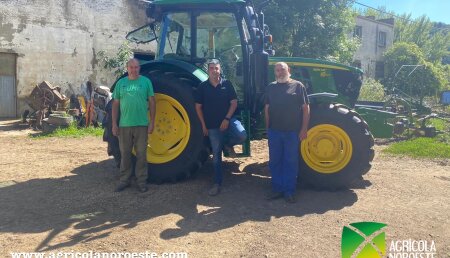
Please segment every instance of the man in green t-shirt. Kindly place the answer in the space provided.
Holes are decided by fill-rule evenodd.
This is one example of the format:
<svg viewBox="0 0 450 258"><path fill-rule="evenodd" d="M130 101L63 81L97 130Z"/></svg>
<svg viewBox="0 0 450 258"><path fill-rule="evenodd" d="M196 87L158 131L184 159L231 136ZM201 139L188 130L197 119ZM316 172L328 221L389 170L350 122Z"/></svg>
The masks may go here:
<svg viewBox="0 0 450 258"><path fill-rule="evenodd" d="M113 94L112 119L113 125L112 130L113 134L119 138L119 143L121 155L120 175L120 182L116 189L117 192L122 191L130 185L130 180L132 173L132 150L134 146L136 154L136 163L135 170L139 192L144 192L148 191L147 184L148 171L147 170L147 156L148 134L152 134L154 127L156 105L152 83L147 77L139 75L140 70L140 66L137 59L132 59L127 62L128 76L121 79L117 82ZM150 121L149 123L148 111L150 108ZM119 116L120 109L120 121L117 123Z"/></svg>

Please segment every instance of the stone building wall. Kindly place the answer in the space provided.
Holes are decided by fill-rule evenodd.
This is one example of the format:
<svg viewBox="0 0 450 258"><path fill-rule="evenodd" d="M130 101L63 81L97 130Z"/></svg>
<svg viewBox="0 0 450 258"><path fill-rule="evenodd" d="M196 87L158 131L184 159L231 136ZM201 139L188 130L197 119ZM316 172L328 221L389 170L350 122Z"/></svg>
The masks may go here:
<svg viewBox="0 0 450 258"><path fill-rule="evenodd" d="M104 70L101 63L98 59L97 53L103 50L110 55L114 55L119 47L125 40L126 33L137 27L146 23L145 10L140 1L135 0L0 0L0 53L14 53L17 57L15 67L16 74L17 116L19 116L27 106L24 100L30 93L35 85L45 80L62 87L62 92L67 95L80 92L80 85L88 80L97 85L105 85L109 86L114 82L115 78L112 72ZM140 51L152 52L156 46L150 45L140 49ZM138 45L131 48L138 49ZM9 65L4 62L3 66Z"/></svg>

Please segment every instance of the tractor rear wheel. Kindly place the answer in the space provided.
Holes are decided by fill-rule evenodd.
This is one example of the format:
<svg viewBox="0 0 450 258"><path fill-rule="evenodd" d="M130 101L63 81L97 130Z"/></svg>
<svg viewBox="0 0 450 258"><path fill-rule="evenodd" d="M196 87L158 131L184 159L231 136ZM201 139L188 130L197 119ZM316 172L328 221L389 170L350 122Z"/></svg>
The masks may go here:
<svg viewBox="0 0 450 258"><path fill-rule="evenodd" d="M194 90L194 86L198 83L189 79L188 76L183 77L182 74L165 73L158 71L142 71L142 74L151 79L155 91L156 107L156 118L154 131L149 137L148 141L147 154L149 181L157 183L174 182L189 178L201 167L208 158L209 154L206 147L202 130L195 111ZM110 118L105 126L105 133L104 140L108 142L108 154L113 155L119 166L120 164L120 156L119 143L117 137L112 136L111 123ZM109 103L107 110L111 117L111 108Z"/></svg>
<svg viewBox="0 0 450 258"><path fill-rule="evenodd" d="M156 106L156 113L155 128L153 134L149 135L149 142L147 153L149 180L157 183L170 182L174 182L188 178L194 174L203 164L207 159L209 155L205 146L203 133L195 110L194 91L192 86L196 83L187 79L173 76L173 74L165 74L158 72L154 72L145 74L151 79L155 90Z"/></svg>
<svg viewBox="0 0 450 258"><path fill-rule="evenodd" d="M339 104L332 104L328 105L317 105L311 107L311 116L307 139L301 142L300 150L301 154L299 178L300 182L317 189L335 190L346 187L354 181L370 170L372 161L374 157L374 152L373 148L374 142L373 136L370 132L367 124L360 115L343 105Z"/></svg>

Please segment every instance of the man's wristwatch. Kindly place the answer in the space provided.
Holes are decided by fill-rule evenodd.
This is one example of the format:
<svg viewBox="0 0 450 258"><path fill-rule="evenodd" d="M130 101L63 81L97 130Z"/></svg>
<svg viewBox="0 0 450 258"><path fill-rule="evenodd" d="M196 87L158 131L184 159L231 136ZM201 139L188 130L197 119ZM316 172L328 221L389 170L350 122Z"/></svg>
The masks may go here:
<svg viewBox="0 0 450 258"><path fill-rule="evenodd" d="M224 119L228 121L230 121L230 118L226 117Z"/></svg>

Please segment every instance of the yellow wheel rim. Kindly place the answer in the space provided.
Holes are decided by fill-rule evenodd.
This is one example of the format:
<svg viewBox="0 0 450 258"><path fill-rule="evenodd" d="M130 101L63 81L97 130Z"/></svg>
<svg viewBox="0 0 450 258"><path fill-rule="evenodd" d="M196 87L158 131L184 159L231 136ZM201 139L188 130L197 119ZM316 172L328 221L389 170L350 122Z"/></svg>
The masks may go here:
<svg viewBox="0 0 450 258"><path fill-rule="evenodd" d="M307 139L303 140L300 148L303 159L307 165L318 173L329 174L335 173L341 170L350 162L352 155L352 143L347 133L337 126L329 124L322 124L315 126L309 130Z"/></svg>
<svg viewBox="0 0 450 258"><path fill-rule="evenodd" d="M156 111L154 132L148 136L147 157L148 163L157 164L166 163L175 159L184 151L189 141L190 133L190 120L185 109L176 99L164 94L157 93L155 94L156 104Z"/></svg>

